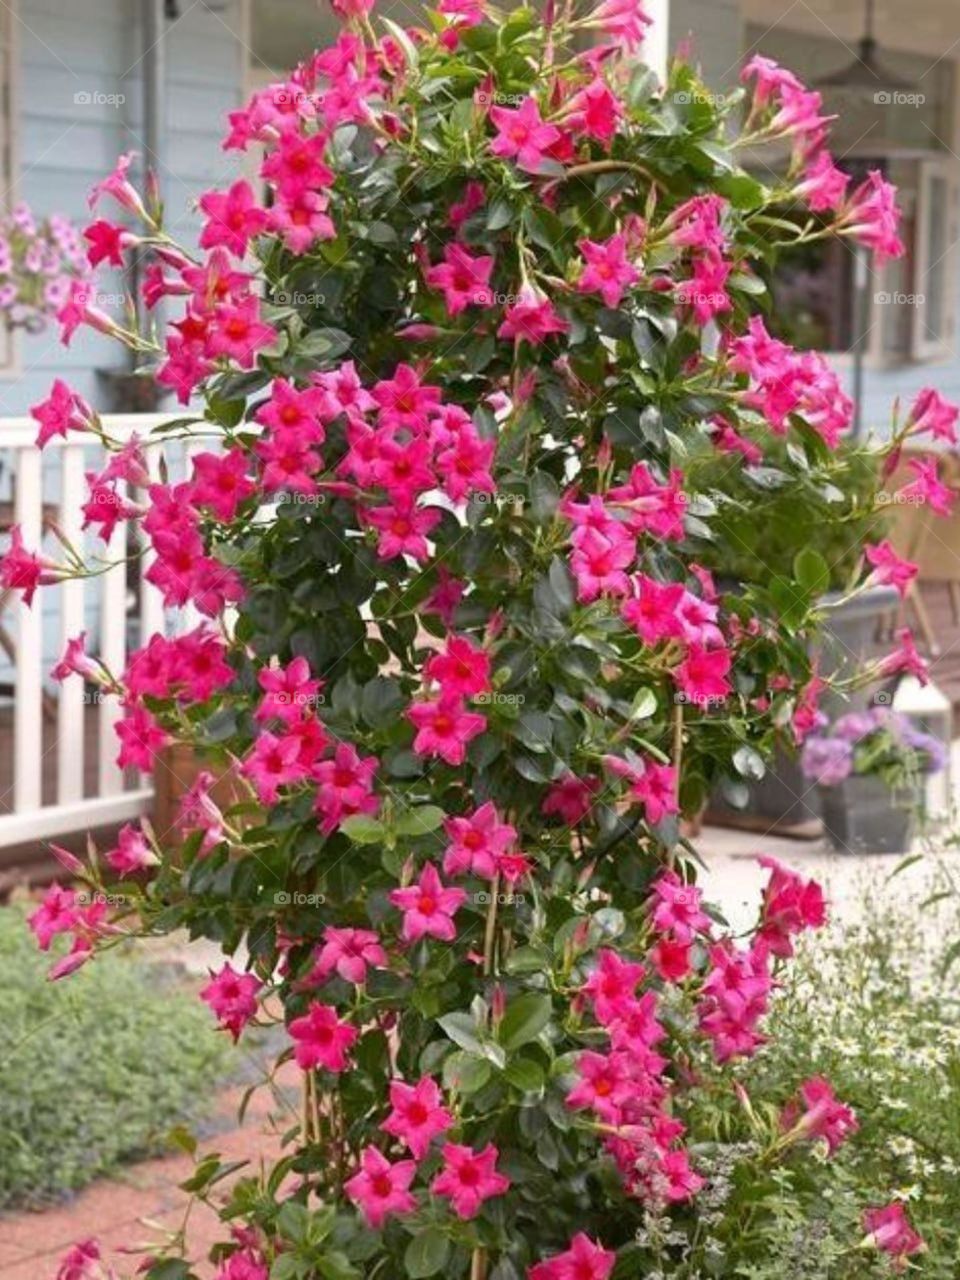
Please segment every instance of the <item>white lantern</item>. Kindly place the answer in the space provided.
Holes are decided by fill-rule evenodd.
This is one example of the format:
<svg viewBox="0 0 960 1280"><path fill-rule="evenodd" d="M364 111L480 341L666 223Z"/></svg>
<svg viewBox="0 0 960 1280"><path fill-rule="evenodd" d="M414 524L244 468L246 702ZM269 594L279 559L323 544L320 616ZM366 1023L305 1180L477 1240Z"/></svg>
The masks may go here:
<svg viewBox="0 0 960 1280"><path fill-rule="evenodd" d="M893 710L910 720L915 727L938 739L944 746L947 765L940 775L935 775L928 780L927 797L928 809L932 812L934 808L934 792L939 790L944 814L949 813L951 807L952 785L951 775L952 771L951 745L953 733L953 709L950 701L933 682L923 685L915 675L905 675L898 683L892 701Z"/></svg>

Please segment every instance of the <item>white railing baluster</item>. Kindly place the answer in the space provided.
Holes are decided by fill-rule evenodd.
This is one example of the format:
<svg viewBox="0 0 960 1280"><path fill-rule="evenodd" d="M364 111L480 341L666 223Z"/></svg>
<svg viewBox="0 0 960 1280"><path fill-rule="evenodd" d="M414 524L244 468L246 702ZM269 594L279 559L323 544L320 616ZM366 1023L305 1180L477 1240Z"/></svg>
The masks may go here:
<svg viewBox="0 0 960 1280"><path fill-rule="evenodd" d="M163 633L165 629L165 617L162 593L159 589L145 579L145 574L155 558L149 547L149 539L143 532L142 527L138 524L137 529L140 544L144 549L140 564L139 588L140 624L140 643L145 645L154 633ZM152 481L160 481L160 449L145 449L147 470ZM137 492L135 496L138 501L148 501L146 490Z"/></svg>
<svg viewBox="0 0 960 1280"><path fill-rule="evenodd" d="M113 728L121 712L114 697L98 705L97 794L85 797L83 682L73 677L44 697L44 673L63 651L67 640L87 629L91 646L115 674L121 673L127 658L128 593L126 568L119 566L87 582L66 582L54 590L58 617L52 629L49 607L45 627L42 589L29 610L11 593L2 606L13 652L10 656L15 672L13 813L0 813L0 848L133 820L150 811L153 801L152 778L139 775L127 790L123 774L115 763L120 743ZM97 536L84 539L80 506L87 499L83 461L91 443L76 436L51 438L42 457L35 447L36 423L28 417L0 419L0 449L12 457L15 488L14 518L21 527L26 548L41 549L59 560L61 552L44 530L43 467L60 464L62 489L56 512L57 523L71 543L102 558L119 560L129 553L129 526L120 523L108 548ZM175 414L107 415L101 420L108 437L126 443L135 433L143 442L150 476L159 479L162 445L149 439L151 432ZM166 617L160 592L141 578L138 595L141 640L165 628ZM43 805L43 753L44 717L55 704L57 783L54 803ZM219 447L214 430L204 440L172 447L181 464L189 454ZM177 630L185 630L200 619L192 606L170 619ZM147 569L152 555L149 551L141 569ZM139 490L132 495L137 500L146 500Z"/></svg>
<svg viewBox="0 0 960 1280"><path fill-rule="evenodd" d="M126 661L127 582L126 559L128 552L128 526L122 520L115 529L109 543L101 553L107 558L122 561L101 577L100 655L108 670L117 678L122 674ZM123 791L123 772L115 761L120 745L114 728L122 713L116 698L101 700L98 709L98 791L101 796L115 795ZM121 497L126 497L126 486L121 482L116 486Z"/></svg>
<svg viewBox="0 0 960 1280"><path fill-rule="evenodd" d="M13 606L17 613L14 726L14 810L19 813L40 807L42 800L42 768L43 752L42 591L28 608L21 599ZM41 547L43 533L42 506L42 461L40 452L33 446L17 450L15 481L15 519L21 530L25 546L33 552Z"/></svg>
<svg viewBox="0 0 960 1280"><path fill-rule="evenodd" d="M82 799L84 783L85 730L85 686L81 679L71 676L57 686L57 803L64 804ZM59 522L61 530L74 547L80 548L82 539L80 506L77 495L84 493L84 445L72 443L61 449L61 498L59 506ZM67 642L85 629L85 583L81 580L67 580L60 588L60 653L65 650Z"/></svg>

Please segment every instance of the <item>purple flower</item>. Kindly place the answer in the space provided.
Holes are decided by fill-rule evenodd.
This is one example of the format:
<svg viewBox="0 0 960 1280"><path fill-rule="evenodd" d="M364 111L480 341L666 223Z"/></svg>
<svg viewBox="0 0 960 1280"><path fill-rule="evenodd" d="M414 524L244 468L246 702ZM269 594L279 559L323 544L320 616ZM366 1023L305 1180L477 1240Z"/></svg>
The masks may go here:
<svg viewBox="0 0 960 1280"><path fill-rule="evenodd" d="M850 774L853 767L853 749L850 742L840 737L815 737L807 740L801 756L801 767L805 776L825 786L840 785Z"/></svg>

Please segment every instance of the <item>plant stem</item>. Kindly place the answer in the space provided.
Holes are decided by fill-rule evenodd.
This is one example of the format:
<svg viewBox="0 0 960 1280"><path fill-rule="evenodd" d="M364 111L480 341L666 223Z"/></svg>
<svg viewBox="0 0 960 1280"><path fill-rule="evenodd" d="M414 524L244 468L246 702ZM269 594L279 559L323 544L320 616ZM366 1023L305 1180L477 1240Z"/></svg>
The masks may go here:
<svg viewBox="0 0 960 1280"><path fill-rule="evenodd" d="M490 901L487 908L484 945L484 962L483 971L485 976L489 976L493 972L497 913L497 903L500 879L497 873L491 881Z"/></svg>
<svg viewBox="0 0 960 1280"><path fill-rule="evenodd" d="M470 1280L485 1280L487 1272L487 1263L488 1257L486 1249L478 1246L473 1250L471 1261Z"/></svg>

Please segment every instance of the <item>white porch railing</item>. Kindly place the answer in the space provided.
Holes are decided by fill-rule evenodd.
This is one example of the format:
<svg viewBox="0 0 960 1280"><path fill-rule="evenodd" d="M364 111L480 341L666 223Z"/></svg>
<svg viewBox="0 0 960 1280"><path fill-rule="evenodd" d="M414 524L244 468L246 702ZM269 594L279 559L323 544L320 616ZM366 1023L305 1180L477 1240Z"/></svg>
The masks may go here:
<svg viewBox="0 0 960 1280"><path fill-rule="evenodd" d="M87 629L93 651L117 674L125 667L130 620L136 617L141 640L164 627L164 612L160 594L137 574L133 600L123 565L94 578L39 589L30 609L15 594L0 592L0 639L13 671L13 738L7 729L0 738L1 749L12 750L12 784L7 795L0 794L0 848L132 819L148 810L154 794L147 778L129 784L115 762L119 743L113 728L120 712L115 698L100 698L90 713L83 681L73 677L55 686L49 683L50 647L60 656L68 639ZM43 548L55 558L58 545L48 530L54 521L75 546L83 546L81 506L86 499L85 471L101 466L100 450L78 435L52 439L42 454L35 448L36 424L30 418L0 419L0 456L5 464L0 547L5 549L10 524L20 525L27 548ZM152 428L173 415L106 415L103 423L111 437L127 440L134 432L145 439ZM119 559L127 529L121 522L107 551L98 537L97 554ZM87 761L87 714L97 717L95 761ZM159 462L158 449L146 450L153 467Z"/></svg>

